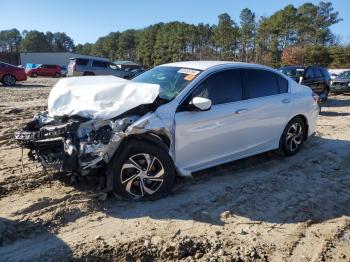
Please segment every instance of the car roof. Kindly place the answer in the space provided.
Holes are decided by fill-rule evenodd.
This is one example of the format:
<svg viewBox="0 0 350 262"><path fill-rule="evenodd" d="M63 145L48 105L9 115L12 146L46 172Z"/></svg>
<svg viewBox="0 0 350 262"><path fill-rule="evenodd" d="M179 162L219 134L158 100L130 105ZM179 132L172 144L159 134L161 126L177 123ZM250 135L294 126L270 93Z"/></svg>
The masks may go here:
<svg viewBox="0 0 350 262"><path fill-rule="evenodd" d="M292 66L284 66L279 69L285 69L286 67L286 69L290 68L291 69L300 69L298 68L302 69L306 69L306 67L304 66L299 66L296 65Z"/></svg>
<svg viewBox="0 0 350 262"><path fill-rule="evenodd" d="M252 66L261 68L265 68L272 69L269 67L257 64L239 62L223 61L185 61L183 62L177 62L160 65L161 66L168 66L184 68L188 68L200 70L206 70L213 67L223 65L230 65L246 67L252 67Z"/></svg>

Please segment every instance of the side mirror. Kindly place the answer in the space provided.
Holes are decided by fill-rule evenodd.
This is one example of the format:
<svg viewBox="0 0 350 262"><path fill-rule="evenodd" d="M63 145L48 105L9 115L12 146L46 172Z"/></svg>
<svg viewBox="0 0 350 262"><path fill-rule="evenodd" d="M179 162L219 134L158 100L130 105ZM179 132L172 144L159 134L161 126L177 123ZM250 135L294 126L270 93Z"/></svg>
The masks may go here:
<svg viewBox="0 0 350 262"><path fill-rule="evenodd" d="M195 97L191 100L190 104L194 106L195 108L200 110L201 111L205 111L210 110L212 104L211 100L206 98L200 97Z"/></svg>

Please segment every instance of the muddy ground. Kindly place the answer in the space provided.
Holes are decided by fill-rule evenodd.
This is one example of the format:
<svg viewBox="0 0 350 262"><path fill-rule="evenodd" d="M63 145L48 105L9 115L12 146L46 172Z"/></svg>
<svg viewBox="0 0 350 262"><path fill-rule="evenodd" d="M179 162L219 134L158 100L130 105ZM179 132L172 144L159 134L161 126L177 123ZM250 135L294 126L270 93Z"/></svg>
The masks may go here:
<svg viewBox="0 0 350 262"><path fill-rule="evenodd" d="M350 96L342 95L332 96L322 110L318 123L316 136L309 139L300 153L294 157L284 158L270 152L203 171L194 175L192 179L179 179L171 196L154 202L128 202L100 194L95 179L78 179L51 172L46 173L27 159L25 151L22 164L21 149L17 147L13 138L14 131L31 118L35 112L45 109L48 94L56 79L32 79L13 88L0 87L0 261L92 261L96 260L135 261L173 261L177 260L192 261L350 261Z"/></svg>

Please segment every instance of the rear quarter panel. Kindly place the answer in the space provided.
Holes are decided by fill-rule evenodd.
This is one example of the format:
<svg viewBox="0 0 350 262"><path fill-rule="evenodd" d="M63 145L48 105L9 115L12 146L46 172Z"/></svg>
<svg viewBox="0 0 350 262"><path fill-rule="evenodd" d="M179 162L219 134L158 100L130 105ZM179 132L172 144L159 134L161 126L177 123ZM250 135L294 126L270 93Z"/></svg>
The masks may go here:
<svg viewBox="0 0 350 262"><path fill-rule="evenodd" d="M312 96L313 90L307 86L300 85L295 82L291 87L291 91L293 99L293 115L302 115L306 118L308 126L308 136L312 135L316 131L317 120L319 113L319 106Z"/></svg>

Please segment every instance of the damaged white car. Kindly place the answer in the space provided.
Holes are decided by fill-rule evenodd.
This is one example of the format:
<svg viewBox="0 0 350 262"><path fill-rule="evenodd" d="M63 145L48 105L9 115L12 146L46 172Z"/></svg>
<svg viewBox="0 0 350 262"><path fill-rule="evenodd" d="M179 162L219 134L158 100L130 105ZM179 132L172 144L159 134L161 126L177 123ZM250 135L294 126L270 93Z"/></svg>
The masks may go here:
<svg viewBox="0 0 350 262"><path fill-rule="evenodd" d="M60 80L52 90L48 100L48 111L37 114L33 120L15 134L17 141L24 147L29 149L29 158L40 162L44 167L53 167L65 172L86 175L93 173L106 176L105 191L114 191L125 198L157 198L169 192L174 183L176 174L189 176L192 172L270 150L279 149L286 155L293 155L299 151L307 137L314 133L319 109L316 97L308 87L302 86L277 71L265 66L230 62L200 61L174 63L158 66L138 76L131 81L109 76L68 78Z"/></svg>

